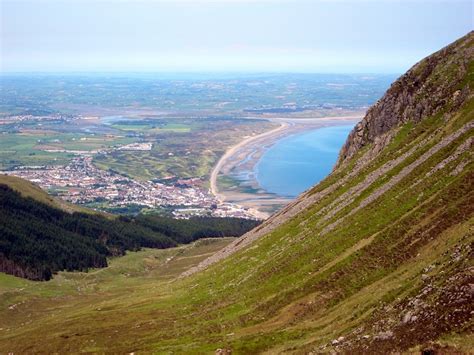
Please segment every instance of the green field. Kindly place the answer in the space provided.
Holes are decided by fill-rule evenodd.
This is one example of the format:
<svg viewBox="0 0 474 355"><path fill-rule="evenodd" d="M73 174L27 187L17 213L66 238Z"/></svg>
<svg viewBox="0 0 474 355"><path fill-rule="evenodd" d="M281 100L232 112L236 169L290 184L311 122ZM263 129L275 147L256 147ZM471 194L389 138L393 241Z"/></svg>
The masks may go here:
<svg viewBox="0 0 474 355"><path fill-rule="evenodd" d="M273 128L274 124L261 120L197 120L186 119L187 124L167 123L163 128L153 128L145 129L146 126L131 124L122 125L128 130L143 134L146 141L154 143L151 151L115 151L106 155L97 155L94 159L94 164L103 170L112 169L120 173L139 180L161 179L165 177L174 176L181 178L198 177L206 178L210 173L214 165L226 149L242 140L245 136L262 133Z"/></svg>
<svg viewBox="0 0 474 355"><path fill-rule="evenodd" d="M162 132L164 133L168 132L187 133L191 131L192 127L191 125L174 123L168 123L157 127L157 125L149 122L142 123L120 124L114 124L110 126L114 128L123 131L130 131L143 132L147 134L158 134Z"/></svg>
<svg viewBox="0 0 474 355"><path fill-rule="evenodd" d="M262 133L274 127L273 123L263 120L251 120L227 118L209 118L189 118L131 119L117 122L111 125L103 124L100 120L76 123L72 122L35 124L30 121L20 125L19 129L15 126L5 126L0 134L0 170L8 170L19 166L38 165L65 165L75 157L74 152L90 152L107 150L107 154L99 154L94 156L94 164L99 168L106 170L110 169L138 180L159 179L172 176L180 178L197 177L207 177L215 163L228 147L238 143L244 136ZM146 142L154 144L151 151L121 151L113 148L136 142ZM96 123L97 129L89 128ZM56 150L65 150L66 152L53 152Z"/></svg>
<svg viewBox="0 0 474 355"><path fill-rule="evenodd" d="M163 297L173 286L172 281L179 274L229 243L234 238L215 238L213 239L202 239L192 244L172 249L147 249L137 252L128 252L126 256L109 260L109 267L102 269L92 270L86 273L74 272L61 272L48 282L35 282L0 273L0 307L2 315L0 319L0 352L6 350L4 340L17 331L27 329L29 325L37 324L43 316L40 309L46 310L50 307L44 308L52 299L56 300L50 305L61 309L47 321L54 323L56 316L63 316L67 314L73 318L91 312L106 312L117 305L126 302L134 302L154 294L158 297ZM39 332L36 342L46 350L47 344L42 342ZM85 331L89 325L85 322L80 325ZM87 347L91 350L95 347L91 342ZM26 322L22 321L23 316L27 318ZM58 337L63 340L68 338Z"/></svg>
<svg viewBox="0 0 474 355"><path fill-rule="evenodd" d="M60 199L56 199L47 193L38 186L37 185L23 179L14 176L2 175L0 173L0 184L4 184L8 186L14 190L18 192L24 197L30 197L40 202L53 207L70 211L83 212L90 213L91 210L75 205L66 202Z"/></svg>
<svg viewBox="0 0 474 355"><path fill-rule="evenodd" d="M116 136L93 135L89 134L67 133L48 131L47 133L31 131L27 133L5 133L0 135L0 169L6 170L16 166L29 165L63 165L68 163L75 155L70 152L49 152L44 150L52 150L89 151L108 148L119 145L123 145L135 142L136 138Z"/></svg>
<svg viewBox="0 0 474 355"><path fill-rule="evenodd" d="M89 151L103 149L107 149L116 146L129 144L137 141L137 138L125 137L119 135L115 136L101 135L72 134L66 133L64 134L57 135L52 139L46 140L37 145L36 149L40 149L45 146L49 149L61 149L70 150Z"/></svg>
<svg viewBox="0 0 474 355"><path fill-rule="evenodd" d="M205 257L227 245L234 238L214 238L210 239L202 239L191 244L176 248L164 249L146 249L136 252L127 252L126 256L109 259L109 267L93 270L86 273L80 272L60 272L52 280L45 282L39 282L27 280L0 273L0 292L2 309L11 304L25 299L40 301L37 296L53 297L66 296L79 298L85 296L102 295L106 292L114 292L127 293L132 288L139 286L143 291L152 284L153 287L162 286Z"/></svg>
<svg viewBox="0 0 474 355"><path fill-rule="evenodd" d="M63 164L71 158L71 155L66 153L51 153L41 151L35 148L39 139L53 139L54 136L49 134L29 135L7 134L2 134L0 137L0 169L4 170L9 169L14 166L25 165Z"/></svg>

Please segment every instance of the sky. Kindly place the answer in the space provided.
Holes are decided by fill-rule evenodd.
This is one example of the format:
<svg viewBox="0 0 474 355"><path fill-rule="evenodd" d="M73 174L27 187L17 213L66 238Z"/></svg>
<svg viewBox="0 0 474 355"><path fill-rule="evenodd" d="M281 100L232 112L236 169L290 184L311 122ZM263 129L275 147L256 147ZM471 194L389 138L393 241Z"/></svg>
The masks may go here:
<svg viewBox="0 0 474 355"><path fill-rule="evenodd" d="M148 72L301 72L324 73L402 73L419 60L473 30L473 0L231 0L1 0L0 65L1 72L34 72L119 71Z"/></svg>

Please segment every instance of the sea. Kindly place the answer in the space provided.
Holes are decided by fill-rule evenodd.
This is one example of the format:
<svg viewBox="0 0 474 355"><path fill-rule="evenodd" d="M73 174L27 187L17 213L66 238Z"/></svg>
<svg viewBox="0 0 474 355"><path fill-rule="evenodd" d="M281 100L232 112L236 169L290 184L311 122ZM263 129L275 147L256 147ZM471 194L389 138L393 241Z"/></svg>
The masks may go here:
<svg viewBox="0 0 474 355"><path fill-rule="evenodd" d="M280 196L294 198L326 177L332 170L337 160L339 151L354 125L340 125L320 128L307 132L295 134L282 139L266 150L255 167L255 176L258 183L263 190Z"/></svg>

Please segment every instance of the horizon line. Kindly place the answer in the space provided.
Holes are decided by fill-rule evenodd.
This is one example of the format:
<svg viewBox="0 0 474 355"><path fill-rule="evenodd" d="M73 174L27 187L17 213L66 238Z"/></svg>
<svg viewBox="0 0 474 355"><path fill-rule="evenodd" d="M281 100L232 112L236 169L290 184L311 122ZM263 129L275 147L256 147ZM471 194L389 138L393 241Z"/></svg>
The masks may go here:
<svg viewBox="0 0 474 355"><path fill-rule="evenodd" d="M0 76L4 75L53 74L263 74L274 75L297 74L301 74L336 75L397 75L403 73L400 71L350 71L345 70L337 71L286 71L250 70L178 70L174 71L156 70L78 70L56 71L41 70L21 71L0 71Z"/></svg>

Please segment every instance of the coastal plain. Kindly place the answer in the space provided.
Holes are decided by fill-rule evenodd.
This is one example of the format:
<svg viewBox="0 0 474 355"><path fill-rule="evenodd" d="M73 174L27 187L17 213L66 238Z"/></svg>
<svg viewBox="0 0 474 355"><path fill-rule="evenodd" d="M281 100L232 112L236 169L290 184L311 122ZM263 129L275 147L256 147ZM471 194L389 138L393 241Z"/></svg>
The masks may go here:
<svg viewBox="0 0 474 355"><path fill-rule="evenodd" d="M264 218L290 200L286 197L264 192L251 178L244 185L234 174L251 171L266 148L283 137L330 124L340 124L335 117L361 116L365 110L385 89L392 77L385 75L266 75L216 76L162 77L151 74L143 76L114 77L78 75L60 77L44 75L9 75L4 78L0 103L0 171L34 181L49 192L69 201L113 213L131 213L148 212L183 216L207 214ZM156 197L145 203L142 194L146 190L157 191ZM75 170L81 179L73 179ZM61 171L71 172L61 178Z"/></svg>

